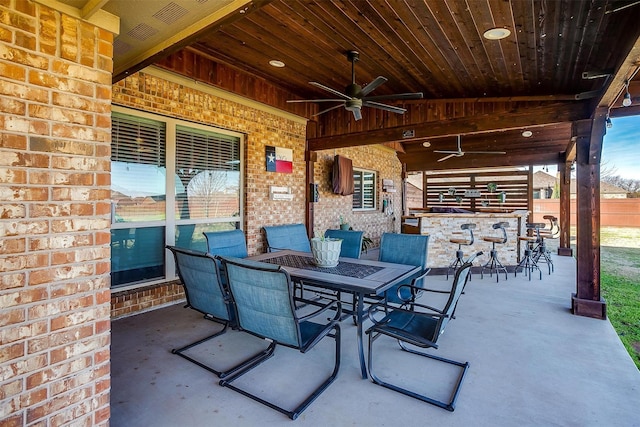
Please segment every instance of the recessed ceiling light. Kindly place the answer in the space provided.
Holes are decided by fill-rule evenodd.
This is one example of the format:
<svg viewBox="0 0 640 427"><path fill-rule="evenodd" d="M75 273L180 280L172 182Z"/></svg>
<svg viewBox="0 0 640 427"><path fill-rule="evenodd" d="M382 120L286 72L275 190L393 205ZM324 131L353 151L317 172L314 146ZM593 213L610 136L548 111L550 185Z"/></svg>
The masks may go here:
<svg viewBox="0 0 640 427"><path fill-rule="evenodd" d="M431 145L432 144L428 141L426 141L422 143L423 147L430 147Z"/></svg>
<svg viewBox="0 0 640 427"><path fill-rule="evenodd" d="M510 30L506 28L499 28L495 27L497 28L492 28L485 31L483 35L485 39L492 40L499 40L503 39L507 37L511 34Z"/></svg>
<svg viewBox="0 0 640 427"><path fill-rule="evenodd" d="M533 135L532 131L526 130L522 132L522 136L528 138L532 136Z"/></svg>
<svg viewBox="0 0 640 427"><path fill-rule="evenodd" d="M272 60L268 62L270 63L269 64L274 67L281 68L285 67L285 63L281 61L277 60Z"/></svg>

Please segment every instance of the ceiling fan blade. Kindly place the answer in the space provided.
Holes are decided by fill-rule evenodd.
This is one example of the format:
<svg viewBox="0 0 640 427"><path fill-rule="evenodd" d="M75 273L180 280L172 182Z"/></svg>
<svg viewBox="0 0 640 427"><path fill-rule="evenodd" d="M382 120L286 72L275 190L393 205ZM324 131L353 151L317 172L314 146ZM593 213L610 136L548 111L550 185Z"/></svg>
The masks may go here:
<svg viewBox="0 0 640 427"><path fill-rule="evenodd" d="M460 151L444 150L433 150L434 153L449 154L458 154L462 153Z"/></svg>
<svg viewBox="0 0 640 427"><path fill-rule="evenodd" d="M305 100L288 100L285 102L290 103L296 103L315 102L344 102L344 100L342 99L307 99Z"/></svg>
<svg viewBox="0 0 640 427"><path fill-rule="evenodd" d="M317 82L310 82L310 84L316 87L324 90L333 94L337 96L341 99L349 100L352 98L347 95L322 84Z"/></svg>
<svg viewBox="0 0 640 427"><path fill-rule="evenodd" d="M423 99L423 93L405 93L386 95L373 96L369 97L361 98L365 101L391 100L402 100Z"/></svg>
<svg viewBox="0 0 640 427"><path fill-rule="evenodd" d="M387 81L388 81L388 79L382 76L378 76L378 77L364 87L361 91L361 96L363 97L367 95L368 94Z"/></svg>
<svg viewBox="0 0 640 427"><path fill-rule="evenodd" d="M472 154L506 154L506 152L502 151L465 151L465 153Z"/></svg>
<svg viewBox="0 0 640 427"><path fill-rule="evenodd" d="M354 120L358 121L362 119L361 109L360 108L356 108L352 110L354 118Z"/></svg>
<svg viewBox="0 0 640 427"><path fill-rule="evenodd" d="M446 160L450 158L458 156L458 154L457 153L454 153L450 154L437 160L439 162L441 162Z"/></svg>
<svg viewBox="0 0 640 427"><path fill-rule="evenodd" d="M339 108L344 106L344 101L342 101L342 103L321 111L313 115L313 117L318 116L326 112Z"/></svg>
<svg viewBox="0 0 640 427"><path fill-rule="evenodd" d="M406 109L379 103L378 102L364 101L363 102L363 106L365 106L379 109L400 114L404 114L406 111Z"/></svg>

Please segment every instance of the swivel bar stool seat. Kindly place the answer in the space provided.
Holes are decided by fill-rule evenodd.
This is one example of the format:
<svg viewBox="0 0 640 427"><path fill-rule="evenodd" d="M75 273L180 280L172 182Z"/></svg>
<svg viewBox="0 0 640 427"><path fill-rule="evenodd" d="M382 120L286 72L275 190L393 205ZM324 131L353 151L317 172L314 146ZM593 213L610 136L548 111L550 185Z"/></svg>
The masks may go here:
<svg viewBox="0 0 640 427"><path fill-rule="evenodd" d="M461 230L467 230L469 234L467 237L451 237L449 240L451 243L458 244L458 249L456 252L456 259L448 266L446 276L448 280L450 270L456 271L458 267L464 265L464 254L461 245L472 245L474 241L473 231L476 227L476 224L472 223L466 223L461 225ZM471 270L469 270L469 281L471 278Z"/></svg>
<svg viewBox="0 0 640 427"><path fill-rule="evenodd" d="M496 244L503 244L507 242L507 236L505 228L509 226L509 222L500 222L493 224L492 228L498 231L498 229L502 231L502 235L492 236L483 236L482 238L484 241L492 243L492 248L490 252L490 259L486 264L482 266L481 273L481 278L483 278L484 269L489 269L490 275L491 277L494 270L496 273L496 280L499 281L499 272L504 270L505 276L505 281L508 277L507 274L507 270L499 260L497 256Z"/></svg>
<svg viewBox="0 0 640 427"><path fill-rule="evenodd" d="M545 224L535 223L528 223L526 226L528 233L527 235L518 237L518 242L525 242L525 248L523 257L514 270L514 277L517 276L517 272L519 268L522 268L524 274L529 276L530 281L534 270L538 270L539 272L540 279L542 279L542 273L533 256L534 245L539 239L539 228Z"/></svg>

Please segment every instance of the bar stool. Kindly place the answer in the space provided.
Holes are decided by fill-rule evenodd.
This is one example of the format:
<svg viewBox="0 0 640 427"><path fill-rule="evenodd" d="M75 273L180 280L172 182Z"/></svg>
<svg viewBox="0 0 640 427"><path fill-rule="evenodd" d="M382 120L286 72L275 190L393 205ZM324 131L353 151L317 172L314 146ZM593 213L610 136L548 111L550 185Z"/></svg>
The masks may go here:
<svg viewBox="0 0 640 427"><path fill-rule="evenodd" d="M505 228L509 226L509 223L505 222L500 222L493 224L492 228L496 230L499 229L502 231L502 236L483 236L482 238L484 241L492 243L492 249L490 252L490 259L486 264L482 266L481 273L481 278L483 278L483 273L485 268L488 268L491 277L495 269L497 282L499 281L499 271L503 270L505 274L505 281L508 277L507 274L507 270L502 264L497 257L496 244L503 244L507 242L507 236Z"/></svg>
<svg viewBox="0 0 640 427"><path fill-rule="evenodd" d="M458 244L458 249L456 252L456 259L448 266L446 276L448 281L449 271L451 270L455 271L458 267L464 264L464 256L463 252L461 248L462 245L472 245L474 241L473 231L476 227L476 224L472 223L466 223L461 225L461 230L467 230L469 234L467 238L459 237L453 237L448 240L452 243ZM471 278L471 270L469 270L469 281Z"/></svg>
<svg viewBox="0 0 640 427"><path fill-rule="evenodd" d="M533 251L532 256L537 265L542 262L547 263L549 275L554 269L553 262L551 258L551 252L546 245L545 239L557 239L560 233L560 226L559 228L557 217L550 215L546 215L542 217L550 222L550 229L543 228L546 224L538 224L542 226L538 230L538 243Z"/></svg>
<svg viewBox="0 0 640 427"><path fill-rule="evenodd" d="M534 270L537 269L539 272L540 279L542 279L542 274L540 269L533 257L534 244L539 240L539 230L541 226L544 227L544 224L536 223L530 223L526 224L528 235L518 237L518 242L526 242L525 245L524 256L515 268L514 273L514 277L517 277L517 269L522 268L524 274L529 276L530 281Z"/></svg>

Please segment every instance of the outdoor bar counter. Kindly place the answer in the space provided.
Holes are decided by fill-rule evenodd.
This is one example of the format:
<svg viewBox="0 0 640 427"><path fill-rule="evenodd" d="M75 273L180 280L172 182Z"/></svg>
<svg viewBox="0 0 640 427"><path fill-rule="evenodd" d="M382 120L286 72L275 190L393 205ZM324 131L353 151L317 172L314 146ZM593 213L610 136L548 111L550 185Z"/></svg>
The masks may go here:
<svg viewBox="0 0 640 427"><path fill-rule="evenodd" d="M526 223L529 212L525 210L509 212L443 213L415 213L402 217L402 233L429 235L428 266L432 268L447 268L455 259L458 246L448 240L454 236L459 238L468 236L468 232L460 228L463 223L474 223L477 227L473 230L474 236L474 243L469 246L462 246L465 258L479 250L485 253L473 264L481 265L488 261L492 244L483 240L482 236L496 236L501 235L501 231L492 229L493 224L500 222L507 222L510 226L505 228L507 235L507 242L503 244L495 244L499 260L506 266L516 266L519 260L518 236L526 234Z"/></svg>

